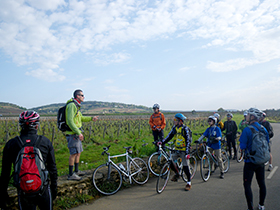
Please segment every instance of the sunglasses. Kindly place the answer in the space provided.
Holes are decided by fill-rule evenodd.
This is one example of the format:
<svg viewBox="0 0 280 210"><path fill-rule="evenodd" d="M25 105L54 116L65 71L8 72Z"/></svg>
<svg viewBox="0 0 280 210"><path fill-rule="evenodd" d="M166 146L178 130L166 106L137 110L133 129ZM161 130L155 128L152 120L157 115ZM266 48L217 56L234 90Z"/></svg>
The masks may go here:
<svg viewBox="0 0 280 210"><path fill-rule="evenodd" d="M84 97L84 95L79 94L80 96Z"/></svg>

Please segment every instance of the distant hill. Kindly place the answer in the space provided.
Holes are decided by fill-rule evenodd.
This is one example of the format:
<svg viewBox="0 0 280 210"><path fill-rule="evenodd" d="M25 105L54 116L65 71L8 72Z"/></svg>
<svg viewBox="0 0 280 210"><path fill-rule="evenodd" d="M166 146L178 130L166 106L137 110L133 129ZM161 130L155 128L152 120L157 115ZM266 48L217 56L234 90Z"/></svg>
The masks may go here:
<svg viewBox="0 0 280 210"><path fill-rule="evenodd" d="M140 105L128 104L112 102L91 101L87 101L82 103L82 106L81 111L85 114L104 114L133 113L150 113L152 112L152 108ZM10 103L6 103L0 102L0 112L3 116L10 115L17 115L21 112L27 109ZM55 103L57 104L53 104L37 107L35 107L31 109L36 111L41 115L56 115L59 108L65 105L65 103Z"/></svg>
<svg viewBox="0 0 280 210"><path fill-rule="evenodd" d="M0 102L0 115L19 115L22 111L26 110L26 108L18 106L18 105L13 104L4 102Z"/></svg>

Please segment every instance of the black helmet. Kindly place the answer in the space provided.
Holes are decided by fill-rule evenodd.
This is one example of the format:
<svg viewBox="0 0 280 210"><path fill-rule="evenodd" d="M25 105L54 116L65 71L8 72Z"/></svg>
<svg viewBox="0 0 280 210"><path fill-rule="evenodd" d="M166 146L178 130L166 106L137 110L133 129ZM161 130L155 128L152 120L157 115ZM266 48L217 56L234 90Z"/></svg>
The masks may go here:
<svg viewBox="0 0 280 210"><path fill-rule="evenodd" d="M22 112L19 116L19 123L21 127L28 127L35 128L35 126L39 124L40 116L37 112L33 111L26 111Z"/></svg>

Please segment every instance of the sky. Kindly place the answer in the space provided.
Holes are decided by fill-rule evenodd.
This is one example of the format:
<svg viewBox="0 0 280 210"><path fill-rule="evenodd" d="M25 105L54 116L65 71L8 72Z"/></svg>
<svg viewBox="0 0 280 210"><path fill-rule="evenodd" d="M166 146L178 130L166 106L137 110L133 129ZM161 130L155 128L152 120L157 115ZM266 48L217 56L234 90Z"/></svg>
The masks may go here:
<svg viewBox="0 0 280 210"><path fill-rule="evenodd" d="M74 89L83 89L86 101L118 102L152 107L157 102L162 110L216 110L220 108L244 110L253 107L261 109L280 109L280 0L167 0L4 0L0 0L0 66L1 71L0 94L0 102L9 102L29 109L54 103L64 103L73 96Z"/></svg>

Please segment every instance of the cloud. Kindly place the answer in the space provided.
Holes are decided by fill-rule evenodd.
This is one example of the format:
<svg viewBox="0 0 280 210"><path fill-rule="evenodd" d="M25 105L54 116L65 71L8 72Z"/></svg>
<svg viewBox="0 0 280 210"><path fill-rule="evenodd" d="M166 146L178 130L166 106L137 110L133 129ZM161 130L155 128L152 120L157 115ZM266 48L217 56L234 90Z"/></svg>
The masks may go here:
<svg viewBox="0 0 280 210"><path fill-rule="evenodd" d="M185 72L191 69L189 68L191 67L182 67L184 68L180 68L179 71L181 72Z"/></svg>
<svg viewBox="0 0 280 210"><path fill-rule="evenodd" d="M106 65L128 61L132 57L129 53L121 51L112 53L112 47L123 43L144 45L141 41L160 39L169 39L174 36L197 40L202 39L209 41L202 48L222 47L226 49L253 53L252 57L248 59L239 58L222 61L209 61L206 67L212 70L217 69L225 69L226 64L230 65L225 71L230 71L280 58L279 44L280 40L279 14L280 4L279 0L266 0L262 1L254 0L245 1L241 0L231 1L224 0L220 1L201 1L189 0L175 1L165 0L153 2L149 1L117 0L108 1L74 0L44 0L40 1L34 0L11 0L7 1L0 1L0 49L13 59L16 64L29 66L38 65L38 73L33 72L32 75L39 75L41 70L46 68L55 73L54 69L59 68L61 62L66 60L74 53L83 52L92 57L94 62L101 65ZM234 64L239 65L234 68Z"/></svg>
<svg viewBox="0 0 280 210"><path fill-rule="evenodd" d="M25 75L36 77L36 78L50 82L57 82L62 81L66 78L64 77L66 76L60 75L56 72L55 72L51 69L35 69L37 70L33 70L25 73L27 74Z"/></svg>
<svg viewBox="0 0 280 210"><path fill-rule="evenodd" d="M261 62L255 59L238 58L240 59L235 59L224 61L226 62L220 62L222 63L209 61L208 60L206 68L211 70L214 72L227 72L237 70L260 63Z"/></svg>

